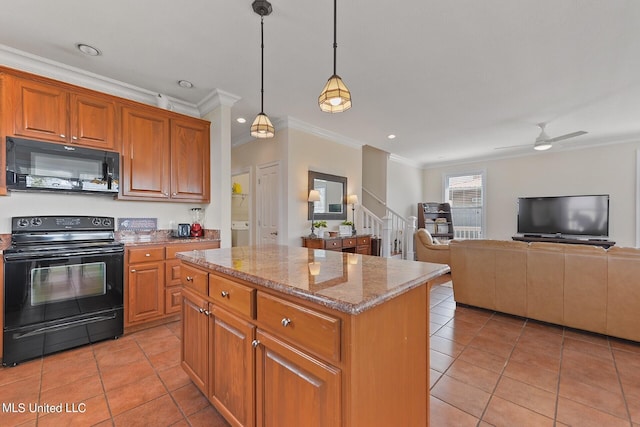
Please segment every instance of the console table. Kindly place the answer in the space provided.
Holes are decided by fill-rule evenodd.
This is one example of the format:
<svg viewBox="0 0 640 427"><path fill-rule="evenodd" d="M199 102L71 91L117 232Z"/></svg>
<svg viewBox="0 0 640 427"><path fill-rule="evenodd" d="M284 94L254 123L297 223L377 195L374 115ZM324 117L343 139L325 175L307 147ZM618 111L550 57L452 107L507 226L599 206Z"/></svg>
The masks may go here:
<svg viewBox="0 0 640 427"><path fill-rule="evenodd" d="M515 241L532 242L541 242L556 243L573 244L590 245L603 247L607 249L615 244L617 242L612 241L596 239L584 239L568 238L554 237L532 236L528 236L514 236L511 238Z"/></svg>
<svg viewBox="0 0 640 427"><path fill-rule="evenodd" d="M372 240L371 235L358 235L354 236L343 236L323 238L312 238L305 236L302 237L302 246L307 248L332 250L336 251L349 252L367 255L371 255L371 244Z"/></svg>

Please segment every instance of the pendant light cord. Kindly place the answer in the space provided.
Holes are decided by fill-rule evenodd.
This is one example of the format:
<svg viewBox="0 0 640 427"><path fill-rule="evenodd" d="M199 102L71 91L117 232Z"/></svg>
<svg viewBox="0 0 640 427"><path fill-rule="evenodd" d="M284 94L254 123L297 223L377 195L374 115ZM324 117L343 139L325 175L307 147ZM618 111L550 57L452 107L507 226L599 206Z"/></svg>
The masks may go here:
<svg viewBox="0 0 640 427"><path fill-rule="evenodd" d="M334 62L333 75L337 75L336 70L337 48L337 0L334 0L334 41L333 45L334 53Z"/></svg>
<svg viewBox="0 0 640 427"><path fill-rule="evenodd" d="M264 32L263 28L264 24L264 18L265 17L261 16L261 113L265 112L264 111Z"/></svg>

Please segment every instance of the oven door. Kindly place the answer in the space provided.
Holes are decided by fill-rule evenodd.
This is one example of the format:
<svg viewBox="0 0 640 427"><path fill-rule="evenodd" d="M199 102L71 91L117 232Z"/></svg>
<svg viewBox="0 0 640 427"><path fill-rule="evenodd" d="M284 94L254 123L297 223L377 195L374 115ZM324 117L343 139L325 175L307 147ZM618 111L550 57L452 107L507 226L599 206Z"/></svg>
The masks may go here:
<svg viewBox="0 0 640 427"><path fill-rule="evenodd" d="M123 307L123 270L124 252L122 247L80 251L63 250L52 253L5 253L4 303L5 328L14 328L46 322Z"/></svg>

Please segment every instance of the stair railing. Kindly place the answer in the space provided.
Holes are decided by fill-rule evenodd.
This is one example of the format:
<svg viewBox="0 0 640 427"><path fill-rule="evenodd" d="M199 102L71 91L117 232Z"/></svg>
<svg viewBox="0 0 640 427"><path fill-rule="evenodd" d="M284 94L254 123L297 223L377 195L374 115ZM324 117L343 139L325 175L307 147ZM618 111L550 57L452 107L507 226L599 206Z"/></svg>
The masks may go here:
<svg viewBox="0 0 640 427"><path fill-rule="evenodd" d="M381 256L386 257L398 257L411 260L415 260L414 241L414 236L416 229L417 218L412 216L408 218L405 218L388 207L386 203L366 189L362 189L372 197L375 201L383 206L385 210L385 214L383 218L379 218L372 211L361 205L359 207L359 217L365 233L369 233L377 237L381 238Z"/></svg>

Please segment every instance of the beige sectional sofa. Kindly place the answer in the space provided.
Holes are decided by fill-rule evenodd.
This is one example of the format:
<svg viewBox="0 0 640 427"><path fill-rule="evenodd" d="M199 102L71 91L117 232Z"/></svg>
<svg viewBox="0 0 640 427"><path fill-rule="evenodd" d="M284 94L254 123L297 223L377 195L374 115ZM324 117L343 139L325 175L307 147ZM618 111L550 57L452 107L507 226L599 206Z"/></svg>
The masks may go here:
<svg viewBox="0 0 640 427"><path fill-rule="evenodd" d="M486 240L454 240L449 243L453 286L455 300L460 303L631 340L640 341L640 249L613 247L607 250L598 246L550 243Z"/></svg>

